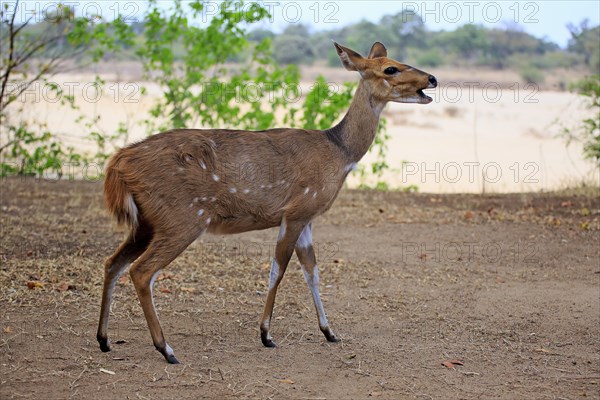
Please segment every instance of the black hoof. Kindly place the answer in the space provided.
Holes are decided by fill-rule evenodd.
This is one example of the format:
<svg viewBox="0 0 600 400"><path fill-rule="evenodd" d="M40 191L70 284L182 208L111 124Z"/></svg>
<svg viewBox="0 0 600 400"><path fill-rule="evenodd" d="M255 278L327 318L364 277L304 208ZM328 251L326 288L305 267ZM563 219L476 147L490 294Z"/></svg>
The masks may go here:
<svg viewBox="0 0 600 400"><path fill-rule="evenodd" d="M110 352L111 350L108 338L104 338L98 335L97 336L97 341L99 342L100 348L102 352Z"/></svg>
<svg viewBox="0 0 600 400"><path fill-rule="evenodd" d="M262 344L266 347L270 348L274 348L278 346L276 344L270 337L269 339L268 334L261 332L261 338Z"/></svg>
<svg viewBox="0 0 600 400"><path fill-rule="evenodd" d="M165 356L166 361L170 364L179 364L179 362L173 354Z"/></svg>
<svg viewBox="0 0 600 400"><path fill-rule="evenodd" d="M179 362L172 352L172 350L167 344L165 348L158 347L160 346L155 345L155 347L164 357L169 364L179 364ZM169 351L167 349L168 347Z"/></svg>
<svg viewBox="0 0 600 400"><path fill-rule="evenodd" d="M340 341L341 340L337 338L331 330L327 329L326 330L322 330L323 333L326 338L327 341L335 343Z"/></svg>

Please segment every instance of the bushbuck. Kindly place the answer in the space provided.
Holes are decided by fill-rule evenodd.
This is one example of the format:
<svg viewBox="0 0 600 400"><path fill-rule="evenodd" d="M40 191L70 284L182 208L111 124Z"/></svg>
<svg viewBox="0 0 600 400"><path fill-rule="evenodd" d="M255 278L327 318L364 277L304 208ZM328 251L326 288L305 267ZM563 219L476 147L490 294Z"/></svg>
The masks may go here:
<svg viewBox="0 0 600 400"><path fill-rule="evenodd" d="M388 58L385 46L378 42L373 45L367 58L352 50L333 42L345 69L358 72L361 78L348 111L337 125L325 131L287 128L255 131L216 129L178 129L160 133L119 150L107 164L104 191L107 207L120 223L126 223L130 229L128 237L105 263L105 274L97 339L103 352L110 351L108 336L109 311L115 285L121 273L130 265L130 275L146 319L154 345L169 363L178 363L173 351L165 339L154 305L152 290L157 274L203 233L228 234L279 227L279 233L270 272L268 292L260 324L260 333L263 346L276 347L269 332L276 293L294 251L298 258L313 299L320 329L329 342L339 341L330 328L320 297L318 272L312 237L312 221L331 207L349 173L367 152L375 137L381 112L387 102L429 104L433 99L423 93L423 89L437 87L435 76ZM267 167L267 174L246 174L241 166Z"/></svg>

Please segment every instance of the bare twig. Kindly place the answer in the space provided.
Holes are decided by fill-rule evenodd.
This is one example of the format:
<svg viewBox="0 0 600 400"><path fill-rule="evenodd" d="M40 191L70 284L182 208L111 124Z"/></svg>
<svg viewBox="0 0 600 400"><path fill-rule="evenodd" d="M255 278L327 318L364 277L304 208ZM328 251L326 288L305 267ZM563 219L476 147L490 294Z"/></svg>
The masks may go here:
<svg viewBox="0 0 600 400"><path fill-rule="evenodd" d="M3 100L6 87L8 82L8 78L13 67L12 62L14 55L14 41L16 34L14 28L14 22L16 17L19 0L17 0L15 4L15 9L11 19L9 23L9 42L10 40L9 49L9 54L7 66L7 70L5 74L2 79L2 83L0 89L0 112L4 109Z"/></svg>

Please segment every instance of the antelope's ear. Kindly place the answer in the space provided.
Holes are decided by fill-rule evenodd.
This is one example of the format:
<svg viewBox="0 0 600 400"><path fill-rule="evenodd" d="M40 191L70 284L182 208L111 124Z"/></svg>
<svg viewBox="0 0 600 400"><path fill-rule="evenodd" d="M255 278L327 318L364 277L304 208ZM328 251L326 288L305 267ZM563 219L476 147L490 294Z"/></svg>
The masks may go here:
<svg viewBox="0 0 600 400"><path fill-rule="evenodd" d="M387 57L387 50L385 46L380 42L375 42L372 47L369 53L368 58L370 59L382 57Z"/></svg>
<svg viewBox="0 0 600 400"><path fill-rule="evenodd" d="M365 66L364 59L365 58L358 53L350 49L340 45L334 41L334 45L339 56L345 68L350 71L360 71L364 69Z"/></svg>

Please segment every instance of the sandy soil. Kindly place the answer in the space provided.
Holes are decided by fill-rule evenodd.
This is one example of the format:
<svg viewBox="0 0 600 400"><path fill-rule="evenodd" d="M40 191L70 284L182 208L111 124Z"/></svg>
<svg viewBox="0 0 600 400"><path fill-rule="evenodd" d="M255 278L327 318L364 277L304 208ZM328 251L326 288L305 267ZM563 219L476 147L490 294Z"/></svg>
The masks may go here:
<svg viewBox="0 0 600 400"><path fill-rule="evenodd" d="M515 73L508 71L456 71L442 69L433 71L442 85L429 93L435 100L431 105L389 104L384 112L391 137L386 161L391 168L381 179L393 188L417 187L420 192L459 193L546 191L559 189L585 181L600 182L600 171L582 158L580 147L575 144L567 148L563 139L557 137L564 126L573 127L588 114L576 95L562 91L553 91L558 85L549 83L544 91L523 83ZM126 63L102 67L98 72L107 80L102 92L98 94L92 85L94 75L88 72L56 76L54 80L77 98L83 114L91 118L101 116L97 129L108 134L115 132L122 121L130 128L130 141L145 137L146 131L141 123L150 108L161 93L162 88L139 81L140 71ZM82 150L91 150L90 144L83 139L89 130L76 122L80 113L67 110L55 99L48 96L41 83L22 98L32 103L24 109L21 116L27 119L45 121L66 143ZM302 68L306 82L301 85L302 93L307 93L313 78L320 72L333 84L359 79L347 70L319 67ZM348 180L352 188L364 183L374 185L378 180L356 174ZM549 81L575 79L564 75L565 71L556 71ZM361 163L367 167L375 158L374 154L368 154ZM141 88L146 87L147 94L142 95ZM575 76L580 77L581 73L574 71Z"/></svg>
<svg viewBox="0 0 600 400"><path fill-rule="evenodd" d="M159 277L154 293L165 333L182 364L169 366L153 347L142 312L128 278L122 279L117 287L111 321L112 353L100 353L95 338L102 278L102 262L118 244L123 235L108 218L101 205L101 183L15 179L1 181L2 240L0 254L0 398L190 398L426 399L430 398L587 399L600 397L600 207L598 196L546 194L528 195L437 195L371 192L344 190L329 213L315 221L315 241L320 263L324 305L341 343L328 344L318 330L312 304L297 263L293 261L278 294L272 331L280 347L264 349L259 341L258 322L265 297L269 260L277 233L271 230L227 237L209 236L199 239ZM462 363L451 368L441 365L450 360Z"/></svg>

